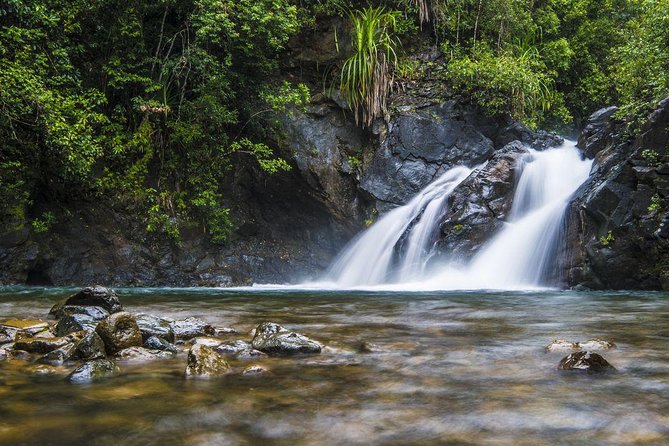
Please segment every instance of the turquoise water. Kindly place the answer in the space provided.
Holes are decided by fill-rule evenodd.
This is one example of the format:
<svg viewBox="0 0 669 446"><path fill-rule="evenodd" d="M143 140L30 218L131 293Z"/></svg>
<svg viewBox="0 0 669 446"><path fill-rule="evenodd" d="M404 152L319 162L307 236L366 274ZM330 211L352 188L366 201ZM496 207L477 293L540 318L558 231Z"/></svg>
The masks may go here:
<svg viewBox="0 0 669 446"><path fill-rule="evenodd" d="M250 339L249 332L260 322L271 320L322 342L329 347L320 355L295 358L270 358L232 363L234 373L214 380L184 380L185 354L171 360L137 364L121 364L121 375L96 384L81 386L67 384L62 376L37 376L27 373L29 364L0 361L0 444L99 445L309 445L574 444L669 444L669 295L663 293L507 292L389 293L280 290L117 289L127 311L152 313L173 318L198 316L217 326L234 328L240 333L229 338ZM544 346L558 337L577 342L599 337L615 342L619 348L600 353L620 371L616 374L600 377L560 374L555 369L564 353L544 353ZM73 292L65 289L1 288L0 293L0 320L12 317L44 318L54 301ZM254 363L270 369L269 375L241 376L240 370ZM373 353L359 353L361 342L374 343Z"/></svg>

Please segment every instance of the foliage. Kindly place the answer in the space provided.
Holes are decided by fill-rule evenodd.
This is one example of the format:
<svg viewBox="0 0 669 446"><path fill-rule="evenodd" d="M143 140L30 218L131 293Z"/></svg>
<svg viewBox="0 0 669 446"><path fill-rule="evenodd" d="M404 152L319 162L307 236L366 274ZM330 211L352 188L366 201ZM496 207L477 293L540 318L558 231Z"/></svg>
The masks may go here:
<svg viewBox="0 0 669 446"><path fill-rule="evenodd" d="M392 69L397 63L397 56L396 51L399 46L399 42L394 34L399 13L395 11L388 11L383 7L376 7L370 6L361 10L349 11L348 14L353 28L352 37L353 54L347 58L342 67L340 78L340 90L354 114L356 122L364 127L370 126L373 120L384 115L387 111L387 105L386 100L393 80L392 75Z"/></svg>
<svg viewBox="0 0 669 446"><path fill-rule="evenodd" d="M600 238L599 241L600 242L602 246L606 247L613 243L615 239L611 231L608 231L608 233Z"/></svg>

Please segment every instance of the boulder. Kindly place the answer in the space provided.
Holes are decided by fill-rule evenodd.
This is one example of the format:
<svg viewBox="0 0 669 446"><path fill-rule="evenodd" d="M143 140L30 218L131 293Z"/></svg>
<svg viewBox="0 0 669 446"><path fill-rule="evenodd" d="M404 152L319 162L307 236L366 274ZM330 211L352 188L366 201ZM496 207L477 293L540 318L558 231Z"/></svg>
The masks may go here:
<svg viewBox="0 0 669 446"><path fill-rule="evenodd" d="M0 323L0 344L10 343L23 338L29 338L44 334L51 338L52 334L49 332L50 327L48 323L40 320L35 320L9 319Z"/></svg>
<svg viewBox="0 0 669 446"><path fill-rule="evenodd" d="M114 362L106 359L97 359L99 360L88 361L76 368L67 378L70 383L79 384L88 384L115 375L119 372L119 369Z"/></svg>
<svg viewBox="0 0 669 446"><path fill-rule="evenodd" d="M149 314L137 314L135 317L137 323L141 331L143 340L145 341L153 336L161 338L171 343L175 342L175 335L170 325L171 321Z"/></svg>
<svg viewBox="0 0 669 446"><path fill-rule="evenodd" d="M571 354L563 358L558 365L558 369L564 371L570 371L583 372L589 374L596 374L616 371L615 367L608 363L603 357L596 353L585 351L580 351Z"/></svg>
<svg viewBox="0 0 669 446"><path fill-rule="evenodd" d="M123 310L122 306L117 296L113 290L97 285L93 287L88 287L83 289L77 293L59 302L53 306L49 314L55 317L60 314L63 314L63 307L68 306L92 306L101 307L109 313L115 313Z"/></svg>
<svg viewBox="0 0 669 446"><path fill-rule="evenodd" d="M216 333L214 327L199 318L191 317L186 319L174 321L169 323L169 326L174 334L174 338L177 340L188 340L196 337L205 336L212 336Z"/></svg>
<svg viewBox="0 0 669 446"><path fill-rule="evenodd" d="M14 343L14 350L22 350L30 353L41 354L45 354L65 346L72 343L76 340L80 339L81 336L75 335L70 336L46 338L27 338L19 340Z"/></svg>
<svg viewBox="0 0 669 446"><path fill-rule="evenodd" d="M161 338L154 336L152 336L146 340L143 345L146 348L152 350L158 350L165 351L173 353L177 353L177 349L175 345Z"/></svg>
<svg viewBox="0 0 669 446"><path fill-rule="evenodd" d="M87 360L102 359L106 357L106 353L104 341L102 339L96 332L88 332L75 345L74 353L78 359Z"/></svg>
<svg viewBox="0 0 669 446"><path fill-rule="evenodd" d="M186 378L197 377L208 377L221 376L227 374L230 370L230 366L222 356L214 348L199 344L195 344L190 349L188 353L188 361L185 373Z"/></svg>
<svg viewBox="0 0 669 446"><path fill-rule="evenodd" d="M320 353L323 346L319 343L310 339L304 335L289 331L283 327L275 323L269 322L263 322L256 329L255 335L251 343L254 349L258 350L271 355L286 355L301 354Z"/></svg>
<svg viewBox="0 0 669 446"><path fill-rule="evenodd" d="M47 353L38 359L37 362L45 364L56 365L61 365L67 361L75 359L76 355L75 356L76 347L75 343L68 343L68 344Z"/></svg>
<svg viewBox="0 0 669 446"><path fill-rule="evenodd" d="M525 161L529 161L531 155L527 146L516 140L495 153L484 167L474 170L451 194L446 201L440 227L441 234L436 246L438 254L443 258L451 258L463 260L469 259L490 237L502 227L511 209L516 181Z"/></svg>
<svg viewBox="0 0 669 446"><path fill-rule="evenodd" d="M89 315L76 313L74 314L63 316L58 322L55 329L57 336L64 336L68 334L80 331L94 331L100 321Z"/></svg>
<svg viewBox="0 0 669 446"><path fill-rule="evenodd" d="M109 317L99 323L96 329L96 333L101 337L104 343L107 354L113 354L123 349L142 345L142 334L133 315L126 312L120 312L109 315Z"/></svg>
<svg viewBox="0 0 669 446"><path fill-rule="evenodd" d="M586 157L593 158L609 143L612 136L613 124L612 117L619 109L615 106L604 108L593 113L589 118L579 138L577 146L582 149Z"/></svg>

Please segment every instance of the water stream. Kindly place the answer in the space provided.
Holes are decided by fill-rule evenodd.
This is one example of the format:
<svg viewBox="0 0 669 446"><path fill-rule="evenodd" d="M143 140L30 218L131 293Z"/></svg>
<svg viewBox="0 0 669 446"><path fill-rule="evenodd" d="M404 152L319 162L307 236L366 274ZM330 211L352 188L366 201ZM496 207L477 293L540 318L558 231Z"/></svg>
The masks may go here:
<svg viewBox="0 0 669 446"><path fill-rule="evenodd" d="M406 205L396 208L354 239L334 261L321 285L337 288L379 288L413 290L500 289L533 289L548 285L544 279L554 271L556 248L563 243L563 216L570 197L589 176L592 160L583 159L574 142L568 141L560 147L543 151L532 150L520 160L519 175L509 218L502 230L484 245L471 260L454 259L436 268L427 268L428 262L434 254L433 245L446 209L444 203L461 182L477 171L460 166L449 170L422 191ZM395 259L399 241L404 241L401 259Z"/></svg>
<svg viewBox="0 0 669 446"><path fill-rule="evenodd" d="M396 292L136 289L117 290L126 309L132 313L147 312L173 318L199 316L218 326L234 327L240 333L229 338L250 339L249 331L262 321L271 320L325 343L329 347L319 356L230 361L234 372L218 379L184 380L185 352L173 359L136 364L120 362L121 375L92 385L71 385L61 376L31 375L22 364L0 361L0 445L35 445L148 446L157 445L424 445L464 444L469 445L598 445L665 444L669 434L669 296L665 293L593 293L562 291L522 292ZM544 346L557 337L580 342L597 336L614 341L619 348L601 352L620 372L604 377L561 374L555 369L564 353L544 353ZM0 317L44 317L53 303L73 290L0 289ZM242 376L240 369L256 363L270 369L270 375ZM362 341L373 345L372 352L360 351Z"/></svg>

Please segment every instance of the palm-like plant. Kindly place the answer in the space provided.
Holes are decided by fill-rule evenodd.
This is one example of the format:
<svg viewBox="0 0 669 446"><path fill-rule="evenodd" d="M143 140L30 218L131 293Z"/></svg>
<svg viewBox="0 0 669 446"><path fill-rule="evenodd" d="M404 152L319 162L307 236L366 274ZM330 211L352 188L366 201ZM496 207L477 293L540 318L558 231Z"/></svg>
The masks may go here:
<svg viewBox="0 0 669 446"><path fill-rule="evenodd" d="M401 42L393 35L396 27L396 21L399 13L395 11L388 11L383 7L376 7L370 6L361 10L349 11L349 16L353 26L353 48L355 52L346 60L341 70L340 83L340 90L348 103L355 116L356 123L368 128L375 118L385 115L387 111L387 96L393 81L392 74L392 69L397 63L397 57L396 50Z"/></svg>

